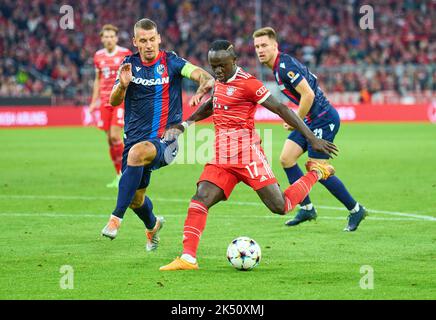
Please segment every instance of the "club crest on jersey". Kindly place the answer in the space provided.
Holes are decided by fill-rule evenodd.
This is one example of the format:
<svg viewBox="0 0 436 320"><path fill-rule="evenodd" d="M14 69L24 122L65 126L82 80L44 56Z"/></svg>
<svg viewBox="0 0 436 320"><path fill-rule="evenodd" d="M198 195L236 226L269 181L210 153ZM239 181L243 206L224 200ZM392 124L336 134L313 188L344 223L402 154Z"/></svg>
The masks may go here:
<svg viewBox="0 0 436 320"><path fill-rule="evenodd" d="M236 88L232 87L228 87L226 93L227 96L232 96L236 90Z"/></svg>
<svg viewBox="0 0 436 320"><path fill-rule="evenodd" d="M120 60L120 58L116 57L114 60L116 64L119 64Z"/></svg>
<svg viewBox="0 0 436 320"><path fill-rule="evenodd" d="M156 72L161 75L165 72L165 66L161 64L158 66L157 65Z"/></svg>

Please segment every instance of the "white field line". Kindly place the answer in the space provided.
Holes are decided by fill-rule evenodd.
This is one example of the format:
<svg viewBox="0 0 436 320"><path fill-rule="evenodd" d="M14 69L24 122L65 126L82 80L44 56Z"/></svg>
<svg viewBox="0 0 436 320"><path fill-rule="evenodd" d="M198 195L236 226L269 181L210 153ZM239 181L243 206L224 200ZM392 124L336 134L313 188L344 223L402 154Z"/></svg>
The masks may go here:
<svg viewBox="0 0 436 320"><path fill-rule="evenodd" d="M49 218L92 218L107 219L109 216L109 214L77 213L51 212L46 212L24 213L20 212L2 213L0 211L0 217L26 217ZM277 219L283 217L279 215L271 215L258 216L250 215L228 215L218 214L214 215L214 219L220 218L224 218L226 219L234 217L248 219L269 219L273 218ZM371 216L366 218L372 220L397 221L420 221L422 222L426 220L415 218L393 218L373 217ZM323 220L339 220L346 221L346 217L322 216L317 218ZM184 215L164 214L165 217L184 217Z"/></svg>
<svg viewBox="0 0 436 320"><path fill-rule="evenodd" d="M0 195L0 200L3 199L40 200L61 200L72 201L76 200L89 201L112 201L116 202L116 197L94 196L73 196L51 195ZM419 220L436 221L436 217L414 213L390 211L379 210L373 209L368 209L369 213L381 214L404 217L417 219ZM185 203L187 207L189 203L189 198L185 199L158 198L154 198L151 200L159 202L166 202ZM246 202L236 201L230 200L228 203L232 205L251 206L257 206L261 207L265 205L259 200L259 202ZM318 208L337 211L348 211L343 207L337 207L317 205L316 207ZM320 219L323 216L319 216Z"/></svg>

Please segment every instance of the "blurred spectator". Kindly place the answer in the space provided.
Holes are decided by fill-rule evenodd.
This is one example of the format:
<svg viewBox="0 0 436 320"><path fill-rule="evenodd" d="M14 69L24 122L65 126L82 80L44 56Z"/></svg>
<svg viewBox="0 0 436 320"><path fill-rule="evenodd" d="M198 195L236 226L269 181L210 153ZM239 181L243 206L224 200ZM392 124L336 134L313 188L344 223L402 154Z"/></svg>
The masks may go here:
<svg viewBox="0 0 436 320"><path fill-rule="evenodd" d="M372 103L371 102L371 98L372 100L371 94L367 88L365 87L363 87L360 91L360 102L364 104Z"/></svg>
<svg viewBox="0 0 436 320"><path fill-rule="evenodd" d="M217 38L225 38L234 42L239 56L239 64L244 66L249 72L259 75L251 35L255 28L255 0L161 0L118 1L102 0L83 0L73 5L75 21L74 30L63 30L59 28L59 8L64 4L58 0L1 0L0 8L0 96L54 95L61 98L70 98L81 104L88 104L94 76L93 54L101 47L99 33L101 26L107 23L114 23L120 29L119 44L134 50L131 43L133 25L139 18L148 17L157 22L162 35L163 47L189 59L192 63L207 66L207 52L209 44ZM366 3L362 0L331 1L327 0L276 0L272 2L262 0L262 25L274 27L280 36L280 50L293 54L308 66L319 77L323 90L329 92L360 92L361 101L367 101L373 93L381 91L394 91L401 95L411 92L435 91L436 66L436 29L432 27L432 21L436 21L436 2L431 0L415 1L383 0L373 4L375 19L373 30L362 30L359 26L359 7ZM273 80L271 72L263 72L267 80Z"/></svg>

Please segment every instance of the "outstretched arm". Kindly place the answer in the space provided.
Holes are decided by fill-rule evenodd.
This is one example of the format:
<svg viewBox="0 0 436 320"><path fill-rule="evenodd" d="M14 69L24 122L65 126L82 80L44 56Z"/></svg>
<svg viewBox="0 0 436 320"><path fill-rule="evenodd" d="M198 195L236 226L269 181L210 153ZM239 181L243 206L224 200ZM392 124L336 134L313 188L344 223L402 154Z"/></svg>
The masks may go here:
<svg viewBox="0 0 436 320"><path fill-rule="evenodd" d="M325 153L331 157L332 154L336 156L338 151L337 147L332 143L322 139L318 139L297 114L284 105L277 101L274 97L270 95L261 105L280 116L287 124L293 127L297 130L303 134L303 135L308 141L312 146L315 151Z"/></svg>
<svg viewBox="0 0 436 320"><path fill-rule="evenodd" d="M212 100L213 98L211 97L196 110L186 121L188 125L194 122L200 121L209 117L213 114L213 105Z"/></svg>
<svg viewBox="0 0 436 320"><path fill-rule="evenodd" d="M193 107L198 105L205 94L206 95L213 88L214 84L214 78L207 72L203 69L197 66L187 63L182 70L182 75L198 83L199 86L195 94L191 98L189 102L189 106Z"/></svg>
<svg viewBox="0 0 436 320"><path fill-rule="evenodd" d="M212 96L204 103L185 121L179 124L174 125L167 129L164 134L164 140L170 141L176 139L180 134L184 132L189 125L195 122L200 121L209 117L213 114L213 109Z"/></svg>

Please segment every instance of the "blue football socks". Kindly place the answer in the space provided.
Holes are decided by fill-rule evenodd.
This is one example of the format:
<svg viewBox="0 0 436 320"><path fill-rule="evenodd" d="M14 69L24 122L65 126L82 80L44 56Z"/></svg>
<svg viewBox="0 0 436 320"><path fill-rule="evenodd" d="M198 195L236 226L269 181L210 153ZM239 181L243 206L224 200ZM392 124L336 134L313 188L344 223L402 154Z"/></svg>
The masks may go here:
<svg viewBox="0 0 436 320"><path fill-rule="evenodd" d="M328 189L330 193L336 197L339 201L345 205L345 206L349 211L354 209L356 205L356 202L345 187L341 180L337 177L335 176L331 176L327 179L318 181L322 184Z"/></svg>
<svg viewBox="0 0 436 320"><path fill-rule="evenodd" d="M127 166L127 167L122 174L119 184L117 203L116 207L112 214L122 219L134 196L139 185L141 181L144 168L143 166Z"/></svg>
<svg viewBox="0 0 436 320"><path fill-rule="evenodd" d="M153 229L156 223L156 218L154 214L153 213L153 205L150 199L146 196L145 197L144 203L141 207L132 209L144 223L146 228L150 230Z"/></svg>

